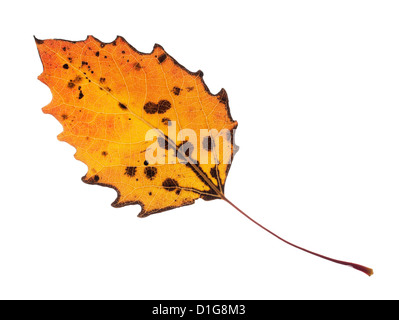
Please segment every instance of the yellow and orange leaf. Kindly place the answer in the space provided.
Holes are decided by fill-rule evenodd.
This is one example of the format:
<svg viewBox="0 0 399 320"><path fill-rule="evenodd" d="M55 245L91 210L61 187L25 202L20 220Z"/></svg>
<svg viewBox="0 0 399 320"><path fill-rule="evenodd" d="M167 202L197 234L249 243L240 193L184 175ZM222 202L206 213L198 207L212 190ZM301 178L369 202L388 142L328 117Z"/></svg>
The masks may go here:
<svg viewBox="0 0 399 320"><path fill-rule="evenodd" d="M231 162L220 161L226 153L231 156L237 150L229 136L222 137L227 141L219 151L211 150L212 143L205 145L200 142L196 151L189 154L198 164L170 163L161 163L148 164L145 151L155 142L145 140L148 130L156 130L158 143L176 147L166 151L166 157L182 143L168 136L173 123L176 133L186 129L193 130L199 138L201 129L234 130L238 123L232 120L229 110L227 94L223 89L216 95L212 95L203 81L202 71L193 73L181 66L159 45L155 45L153 51L148 54L139 52L119 36L111 43L104 43L89 35L86 40L75 42L60 40L35 40L45 70L38 78L50 88L53 98L50 104L44 107L43 111L52 115L63 125L63 131L57 138L76 147L75 158L88 165L88 173L81 179L86 183L112 187L119 195L112 205L118 207L137 203L141 205L140 217L193 203L198 198L209 200L221 198Z"/></svg>

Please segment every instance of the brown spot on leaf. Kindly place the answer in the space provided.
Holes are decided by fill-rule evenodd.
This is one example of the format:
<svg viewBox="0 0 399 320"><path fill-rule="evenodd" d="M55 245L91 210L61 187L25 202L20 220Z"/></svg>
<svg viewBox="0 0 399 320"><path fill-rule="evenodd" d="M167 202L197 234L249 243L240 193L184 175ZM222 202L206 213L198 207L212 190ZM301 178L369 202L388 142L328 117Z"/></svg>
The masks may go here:
<svg viewBox="0 0 399 320"><path fill-rule="evenodd" d="M157 58L159 63L160 63L160 64L164 62L167 57L166 54L163 54Z"/></svg>
<svg viewBox="0 0 399 320"><path fill-rule="evenodd" d="M165 113L165 112L171 108L171 103L167 100L160 100L158 103L158 113L161 114Z"/></svg>
<svg viewBox="0 0 399 320"><path fill-rule="evenodd" d="M62 114L61 116L63 120L64 120L68 119L68 115L66 114Z"/></svg>
<svg viewBox="0 0 399 320"><path fill-rule="evenodd" d="M94 176L94 181L97 182L99 181L100 177L97 175Z"/></svg>
<svg viewBox="0 0 399 320"><path fill-rule="evenodd" d="M141 70L142 66L141 67L140 62L139 64L138 62L134 64L134 67L136 71L137 71Z"/></svg>
<svg viewBox="0 0 399 320"><path fill-rule="evenodd" d="M189 87L186 87L187 91L190 92L195 89L194 88L193 86Z"/></svg>
<svg viewBox="0 0 399 320"><path fill-rule="evenodd" d="M69 88L72 88L76 85L72 82L69 82L68 85Z"/></svg>
<svg viewBox="0 0 399 320"><path fill-rule="evenodd" d="M108 154L108 152L107 151L103 151L101 154L104 156L107 156Z"/></svg>
<svg viewBox="0 0 399 320"><path fill-rule="evenodd" d="M98 58L99 56L99 52L98 50L95 54Z"/></svg>
<svg viewBox="0 0 399 320"><path fill-rule="evenodd" d="M135 175L137 169L136 167L132 167L130 166L125 168L125 172L124 174L129 176L132 177Z"/></svg>
<svg viewBox="0 0 399 320"><path fill-rule="evenodd" d="M124 110L128 110L127 109L126 105L125 105L121 103L119 103L119 107Z"/></svg>
<svg viewBox="0 0 399 320"><path fill-rule="evenodd" d="M155 167L147 167L144 169L144 173L148 179L153 180L155 177L157 173L157 168Z"/></svg>
<svg viewBox="0 0 399 320"><path fill-rule="evenodd" d="M64 64L63 67L65 69L69 69L69 65L68 64Z"/></svg>
<svg viewBox="0 0 399 320"><path fill-rule="evenodd" d="M171 178L167 178L167 179L163 181L162 185L165 189L169 191L173 191L177 189L179 186L177 181Z"/></svg>
<svg viewBox="0 0 399 320"><path fill-rule="evenodd" d="M164 113L171 108L171 105L169 101L167 100L161 100L157 103L159 104L155 104L154 102L147 102L143 107L146 113L150 114L154 114L158 112L159 114L163 114Z"/></svg>
<svg viewBox="0 0 399 320"><path fill-rule="evenodd" d="M158 110L158 105L152 102L147 102L144 106L144 111L149 114L155 114Z"/></svg>
<svg viewBox="0 0 399 320"><path fill-rule="evenodd" d="M101 85L102 84L107 80L105 78L101 77L99 81L100 81Z"/></svg>
<svg viewBox="0 0 399 320"><path fill-rule="evenodd" d="M173 87L172 91L175 95L179 95L182 89L178 87L174 86L176 87Z"/></svg>
<svg viewBox="0 0 399 320"><path fill-rule="evenodd" d="M162 120L161 120L164 125L166 125L171 126L172 124L170 119L165 117L166 118L162 118Z"/></svg>

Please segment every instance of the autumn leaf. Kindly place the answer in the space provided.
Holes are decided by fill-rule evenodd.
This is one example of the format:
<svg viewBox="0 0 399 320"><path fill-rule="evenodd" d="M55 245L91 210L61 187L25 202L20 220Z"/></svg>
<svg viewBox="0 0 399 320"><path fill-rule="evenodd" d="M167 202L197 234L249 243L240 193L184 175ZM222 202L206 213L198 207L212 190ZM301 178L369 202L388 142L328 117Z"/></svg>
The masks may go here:
<svg viewBox="0 0 399 320"><path fill-rule="evenodd" d="M57 118L63 126L63 132L58 136L59 140L67 142L76 148L75 158L88 165L88 172L82 179L86 183L112 187L119 193L112 206L119 207L136 203L141 205L140 217L193 203L198 198L209 200L219 198L223 190L231 162L225 164L221 159L226 151L231 157L236 150L230 138L224 145L225 149L218 153L212 151L212 136L204 136L197 152L190 155L193 160L201 157L208 160L208 154L215 157L215 161L203 161L198 164L182 163L148 164L145 151L154 142L145 140L147 132L151 129L157 130L159 147L171 146L165 156L169 156L168 152L175 152L179 144L190 141L177 141L169 136L174 124L176 133L189 128L200 138L202 129L221 131L226 128L231 133L237 126L237 122L232 120L229 110L227 94L223 89L216 95L211 94L203 81L202 71L192 73L177 63L160 45L155 45L151 54L144 54L134 49L121 37L108 44L103 43L90 36L85 41L73 42L58 40L36 41L45 70L38 79L50 87L54 99L42 110Z"/></svg>
<svg viewBox="0 0 399 320"><path fill-rule="evenodd" d="M332 259L299 247L279 237L251 218L225 197L224 188L232 160L238 148L234 143L234 133L237 126L230 113L227 92L222 88L218 94L212 94L204 82L202 71L191 72L182 66L159 45L155 45L151 53L139 52L119 36L112 43L104 43L89 35L85 41L47 40L35 39L44 70L39 79L49 87L52 93L52 101L43 108L44 113L52 114L64 127L58 138L76 148L75 158L88 165L88 171L82 179L85 183L110 187L116 190L118 195L112 206L119 207L138 203L141 207L140 217L192 204L199 198L206 200L220 199L224 200L257 225L286 243L309 253L334 262L350 266L371 275L371 269L353 263Z"/></svg>

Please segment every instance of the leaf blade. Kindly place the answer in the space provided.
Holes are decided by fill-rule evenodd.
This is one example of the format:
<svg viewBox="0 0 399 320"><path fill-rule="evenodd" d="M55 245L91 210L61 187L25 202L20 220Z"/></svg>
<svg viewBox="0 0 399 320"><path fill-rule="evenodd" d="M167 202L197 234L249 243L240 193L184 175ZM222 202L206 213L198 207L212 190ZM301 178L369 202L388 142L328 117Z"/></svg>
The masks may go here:
<svg viewBox="0 0 399 320"><path fill-rule="evenodd" d="M195 162L201 159L201 153L211 153L199 145L197 154L191 158L178 150L183 143L169 137L170 130L169 123L174 120L178 131L182 129L191 129L200 136L200 131L204 129L227 130L231 133L236 127L238 122L232 120L228 106L227 95L223 89L216 95L211 94L204 82L202 72L193 73L180 65L160 45L155 45L151 53L141 53L128 44L122 37L117 37L113 42L106 44L89 35L86 40L74 42L62 40L35 40L45 69L38 79L50 87L53 97L51 103L43 108L43 112L51 114L63 125L63 132L58 136L59 140L67 142L76 148L75 158L87 164L89 170L82 179L86 183L100 185L114 188L119 195L112 205L116 207L132 204L140 204L142 208L139 217L191 204L200 197L207 200L218 198L223 194L224 186L231 163L223 163L218 161L224 153L233 154L236 149L232 140L228 141L230 145L219 153L212 152L217 163ZM166 151L184 158L188 164L176 163L172 164L150 165L146 164L145 151L153 142L144 139L149 129L155 129L174 149ZM165 188L169 178L178 184L171 193L171 187Z"/></svg>

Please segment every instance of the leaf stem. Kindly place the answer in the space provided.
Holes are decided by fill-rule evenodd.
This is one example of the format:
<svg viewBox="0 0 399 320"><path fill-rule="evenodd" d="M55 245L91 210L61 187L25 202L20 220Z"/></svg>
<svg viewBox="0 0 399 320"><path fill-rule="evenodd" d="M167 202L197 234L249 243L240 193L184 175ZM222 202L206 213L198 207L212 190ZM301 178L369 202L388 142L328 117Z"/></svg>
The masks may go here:
<svg viewBox="0 0 399 320"><path fill-rule="evenodd" d="M294 244L282 238L271 231L249 216L224 196L221 198L226 201L228 203L248 219L266 231L275 237L289 245L306 252L308 253L335 263L344 265L349 266L366 274L370 277L373 273L373 269L357 264L349 262L339 260L328 257L311 251Z"/></svg>

